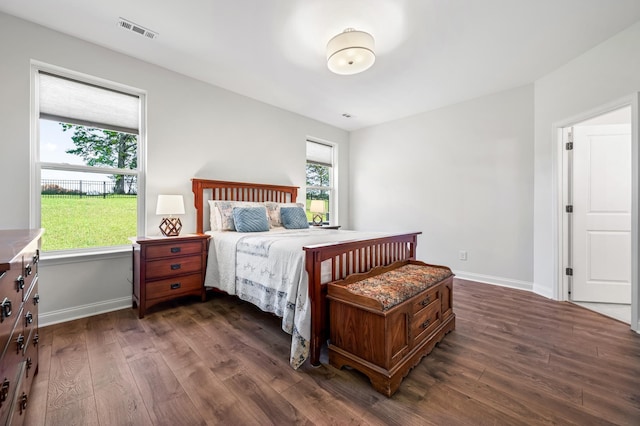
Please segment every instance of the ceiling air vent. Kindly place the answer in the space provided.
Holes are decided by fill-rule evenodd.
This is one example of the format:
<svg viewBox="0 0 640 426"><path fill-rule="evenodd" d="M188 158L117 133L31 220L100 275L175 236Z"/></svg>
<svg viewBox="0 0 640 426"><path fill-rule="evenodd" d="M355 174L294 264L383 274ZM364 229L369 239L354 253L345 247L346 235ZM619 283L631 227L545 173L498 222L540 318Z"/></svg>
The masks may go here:
<svg viewBox="0 0 640 426"><path fill-rule="evenodd" d="M144 36L150 39L154 39L158 37L158 33L143 27L139 25L127 20L123 18L119 18L118 22L118 26L126 30L131 31Z"/></svg>

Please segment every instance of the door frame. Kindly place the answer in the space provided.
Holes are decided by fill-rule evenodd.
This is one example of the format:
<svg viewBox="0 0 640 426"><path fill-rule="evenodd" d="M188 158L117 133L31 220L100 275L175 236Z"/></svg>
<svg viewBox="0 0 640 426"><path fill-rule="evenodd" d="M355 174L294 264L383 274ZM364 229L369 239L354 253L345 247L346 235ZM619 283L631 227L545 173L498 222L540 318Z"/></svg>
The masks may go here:
<svg viewBox="0 0 640 426"><path fill-rule="evenodd" d="M639 111L640 97L640 91L633 94L553 124L554 152L556 173L554 173L555 211L554 225L557 244L555 264L556 281L554 287L554 296L556 300L569 301L569 285L565 270L568 260L568 246L569 228L564 207L568 201L566 192L568 175L567 164L567 152L564 148L563 129L595 117L624 107L631 106L631 138L632 173L631 234L632 238L631 245L631 329L640 333L640 320L639 316L640 296L638 285L638 269L640 233L639 213L638 209L640 187L639 174L640 164L639 135L638 128L640 121Z"/></svg>

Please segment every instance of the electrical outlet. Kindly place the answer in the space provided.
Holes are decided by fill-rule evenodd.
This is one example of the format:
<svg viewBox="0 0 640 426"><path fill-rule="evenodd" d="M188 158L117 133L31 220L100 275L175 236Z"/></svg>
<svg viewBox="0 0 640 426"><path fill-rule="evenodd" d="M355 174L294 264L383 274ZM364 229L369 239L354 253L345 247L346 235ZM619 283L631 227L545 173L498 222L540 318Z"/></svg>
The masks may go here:
<svg viewBox="0 0 640 426"><path fill-rule="evenodd" d="M459 253L459 260L466 261L467 259L467 251L465 250L460 250Z"/></svg>

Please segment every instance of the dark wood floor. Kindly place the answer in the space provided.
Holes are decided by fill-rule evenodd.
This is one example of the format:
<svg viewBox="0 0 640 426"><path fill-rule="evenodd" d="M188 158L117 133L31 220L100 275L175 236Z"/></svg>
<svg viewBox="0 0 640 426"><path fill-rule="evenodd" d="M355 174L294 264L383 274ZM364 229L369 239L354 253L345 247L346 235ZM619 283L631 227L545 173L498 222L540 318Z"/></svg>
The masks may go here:
<svg viewBox="0 0 640 426"><path fill-rule="evenodd" d="M569 424L640 424L640 337L623 324L570 304L550 301L528 292L457 280L454 289L454 309L457 315L457 328L404 379L399 391L389 399L372 390L365 376L351 370L339 371L327 365L316 368L306 365L296 372L288 366L289 336L280 330L279 320L229 296L212 295L205 304L191 300L156 307L141 321L132 309L109 313L41 329L40 365L30 397L26 425L96 425L303 424L494 425Z"/></svg>

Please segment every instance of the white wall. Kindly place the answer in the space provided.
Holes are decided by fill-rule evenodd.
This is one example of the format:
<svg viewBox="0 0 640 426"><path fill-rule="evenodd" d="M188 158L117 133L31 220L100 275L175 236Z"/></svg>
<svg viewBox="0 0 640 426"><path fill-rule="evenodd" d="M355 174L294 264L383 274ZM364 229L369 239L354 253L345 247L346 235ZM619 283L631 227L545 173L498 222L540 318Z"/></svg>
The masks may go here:
<svg viewBox="0 0 640 426"><path fill-rule="evenodd" d="M557 236L556 203L557 189L556 176L557 170L554 124L566 123L569 119L608 104L640 90L640 21L626 30L597 46L553 72L535 82L535 177L534 236L534 292L553 298L557 294L558 282L557 268L561 268L557 261Z"/></svg>
<svg viewBox="0 0 640 426"><path fill-rule="evenodd" d="M185 196L186 214L183 218L183 232L195 231L193 201L190 183L191 177L295 185L305 188L305 139L310 136L338 143L341 172L339 217L342 224L348 227L348 133L342 130L256 101L121 54L4 14L0 15L0 77L2 81L0 99L0 126L3 130L0 142L0 181L4 182L0 189L0 229L25 228L29 226L30 129L30 61L35 60L120 83L147 91L147 128L148 132L146 196L147 233L157 234L158 219L155 215L155 201L159 193L181 193ZM41 317L53 321L66 315L70 317L88 310L110 309L131 295L131 286L126 280L129 274L130 255L126 253L107 259L91 258L76 262L65 260L63 264L44 260L40 271Z"/></svg>
<svg viewBox="0 0 640 426"><path fill-rule="evenodd" d="M461 277L528 289L533 286L533 86L529 85L456 105L357 131L351 133L350 171L351 175L351 224L358 230L422 231L418 246L418 259L449 266ZM468 251L468 261L458 260L459 249Z"/></svg>

